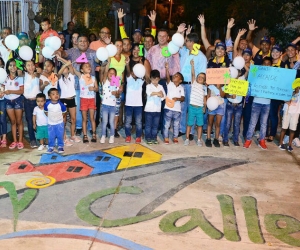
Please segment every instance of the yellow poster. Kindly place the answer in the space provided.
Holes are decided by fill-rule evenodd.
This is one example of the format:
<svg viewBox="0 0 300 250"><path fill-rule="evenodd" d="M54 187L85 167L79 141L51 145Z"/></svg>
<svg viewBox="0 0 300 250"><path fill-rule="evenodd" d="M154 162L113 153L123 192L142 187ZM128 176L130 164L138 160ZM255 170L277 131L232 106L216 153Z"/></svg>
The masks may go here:
<svg viewBox="0 0 300 250"><path fill-rule="evenodd" d="M224 92L227 93L233 94L241 96L246 96L248 91L249 83L249 82L245 80L235 79L230 79L230 83L229 84L224 86L225 88Z"/></svg>

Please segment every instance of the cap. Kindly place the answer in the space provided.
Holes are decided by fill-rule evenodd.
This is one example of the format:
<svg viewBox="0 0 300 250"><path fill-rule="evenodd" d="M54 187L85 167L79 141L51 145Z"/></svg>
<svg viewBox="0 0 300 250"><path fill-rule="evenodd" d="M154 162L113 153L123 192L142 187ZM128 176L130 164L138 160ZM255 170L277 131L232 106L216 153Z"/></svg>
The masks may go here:
<svg viewBox="0 0 300 250"><path fill-rule="evenodd" d="M20 41L23 37L24 38L28 39L28 34L25 32L20 32L17 36Z"/></svg>
<svg viewBox="0 0 300 250"><path fill-rule="evenodd" d="M133 33L133 34L138 33L142 34L141 30L139 29L135 29Z"/></svg>
<svg viewBox="0 0 300 250"><path fill-rule="evenodd" d="M261 38L260 43L261 44L264 42L271 44L269 37L265 36Z"/></svg>
<svg viewBox="0 0 300 250"><path fill-rule="evenodd" d="M282 48L277 44L276 44L272 47L272 51L275 50L280 51L278 52L282 52Z"/></svg>
<svg viewBox="0 0 300 250"><path fill-rule="evenodd" d="M298 49L297 48L296 44L290 43L289 43L286 48L291 47L293 47L294 49Z"/></svg>
<svg viewBox="0 0 300 250"><path fill-rule="evenodd" d="M215 47L215 48L219 47L223 47L224 49L225 50L226 50L226 46L225 43L221 42L218 42Z"/></svg>
<svg viewBox="0 0 300 250"><path fill-rule="evenodd" d="M250 54L248 55L252 56L252 50L249 48L247 48L243 50L242 55L246 54Z"/></svg>

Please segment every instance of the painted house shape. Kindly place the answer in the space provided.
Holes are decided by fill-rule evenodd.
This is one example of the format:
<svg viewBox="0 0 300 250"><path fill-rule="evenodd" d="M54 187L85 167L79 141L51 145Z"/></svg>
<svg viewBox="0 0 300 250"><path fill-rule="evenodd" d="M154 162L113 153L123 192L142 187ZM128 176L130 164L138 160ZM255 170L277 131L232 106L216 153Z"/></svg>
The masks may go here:
<svg viewBox="0 0 300 250"><path fill-rule="evenodd" d="M17 174L23 173L34 172L38 171L32 163L28 161L22 160L23 161L18 161L11 164L9 168L6 172L6 175Z"/></svg>

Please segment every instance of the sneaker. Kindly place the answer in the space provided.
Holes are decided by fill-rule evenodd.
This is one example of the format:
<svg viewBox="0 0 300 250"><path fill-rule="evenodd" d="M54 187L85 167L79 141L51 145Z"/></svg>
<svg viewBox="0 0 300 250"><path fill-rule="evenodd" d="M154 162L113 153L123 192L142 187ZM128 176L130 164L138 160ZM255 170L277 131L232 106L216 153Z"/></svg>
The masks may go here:
<svg viewBox="0 0 300 250"><path fill-rule="evenodd" d="M114 136L112 136L114 135L110 136L109 141L110 144L114 143Z"/></svg>
<svg viewBox="0 0 300 250"><path fill-rule="evenodd" d="M189 139L186 139L184 142L184 146L188 146L190 144Z"/></svg>
<svg viewBox="0 0 300 250"><path fill-rule="evenodd" d="M101 144L105 143L105 138L106 138L103 134L100 140L100 143L103 143Z"/></svg>
<svg viewBox="0 0 300 250"><path fill-rule="evenodd" d="M159 144L157 139L153 139L155 140L152 140L152 143L156 145Z"/></svg>
<svg viewBox="0 0 300 250"><path fill-rule="evenodd" d="M147 140L147 142L145 142L149 145L152 145L152 141L151 140Z"/></svg>
<svg viewBox="0 0 300 250"><path fill-rule="evenodd" d="M73 142L77 143L81 142L81 138L80 140L77 136L72 136L74 137L70 137L70 141Z"/></svg>
<svg viewBox="0 0 300 250"><path fill-rule="evenodd" d="M287 149L288 152L292 152L293 150L294 149L290 146L288 146Z"/></svg>
<svg viewBox="0 0 300 250"><path fill-rule="evenodd" d="M194 139L194 135L190 134L189 136L189 140L192 141Z"/></svg>
<svg viewBox="0 0 300 250"><path fill-rule="evenodd" d="M207 130L203 130L203 135L207 135Z"/></svg>
<svg viewBox="0 0 300 250"><path fill-rule="evenodd" d="M197 146L202 147L203 146L202 141L198 139L197 142Z"/></svg>
<svg viewBox="0 0 300 250"><path fill-rule="evenodd" d="M12 142L9 147L9 149L15 149L18 145L18 143L16 142Z"/></svg>
<svg viewBox="0 0 300 250"><path fill-rule="evenodd" d="M268 149L266 145L266 143L264 139L262 139L261 141L260 139L258 146L264 150Z"/></svg>
<svg viewBox="0 0 300 250"><path fill-rule="evenodd" d="M249 148L251 146L252 140L246 140L243 146L243 148Z"/></svg>
<svg viewBox="0 0 300 250"><path fill-rule="evenodd" d="M118 132L117 131L116 129L115 132L114 136L115 138L119 138L120 136Z"/></svg>
<svg viewBox="0 0 300 250"><path fill-rule="evenodd" d="M212 144L211 139L206 139L205 143L206 147L212 147Z"/></svg>
<svg viewBox="0 0 300 250"><path fill-rule="evenodd" d="M169 144L169 138L165 138L164 141L165 144Z"/></svg>
<svg viewBox="0 0 300 250"><path fill-rule="evenodd" d="M280 144L282 145L279 145L279 149L282 150L286 150L286 148L284 144Z"/></svg>
<svg viewBox="0 0 300 250"><path fill-rule="evenodd" d="M58 153L61 154L65 152L63 147L58 147Z"/></svg>
<svg viewBox="0 0 300 250"><path fill-rule="evenodd" d="M234 142L234 146L237 147L239 147L240 146L239 142Z"/></svg>
<svg viewBox="0 0 300 250"><path fill-rule="evenodd" d="M229 143L227 142L223 142L223 146L228 147L229 147Z"/></svg>
<svg viewBox="0 0 300 250"><path fill-rule="evenodd" d="M131 141L131 136L127 136L125 140L126 143L130 143Z"/></svg>
<svg viewBox="0 0 300 250"><path fill-rule="evenodd" d="M45 149L45 146L43 144L38 147L38 151L41 151Z"/></svg>
<svg viewBox="0 0 300 250"><path fill-rule="evenodd" d="M48 149L46 153L50 154L54 152L54 148L50 147L48 147Z"/></svg>
<svg viewBox="0 0 300 250"><path fill-rule="evenodd" d="M64 145L68 147L71 146L73 146L73 143L68 139L67 138L64 142Z"/></svg>
<svg viewBox="0 0 300 250"><path fill-rule="evenodd" d="M283 140L283 144L288 144L289 142L289 136L285 135Z"/></svg>
<svg viewBox="0 0 300 250"><path fill-rule="evenodd" d="M185 135L185 133L179 132L178 137L180 137L184 135Z"/></svg>
<svg viewBox="0 0 300 250"><path fill-rule="evenodd" d="M300 142L299 138L295 138L295 140L294 138L292 142L294 146L299 147L300 147Z"/></svg>
<svg viewBox="0 0 300 250"><path fill-rule="evenodd" d="M220 147L220 145L219 140L215 138L213 141L214 146L216 147Z"/></svg>
<svg viewBox="0 0 300 250"><path fill-rule="evenodd" d="M135 141L135 143L140 144L141 142L141 137L137 137Z"/></svg>
<svg viewBox="0 0 300 250"><path fill-rule="evenodd" d="M37 142L35 141L31 141L30 144L31 148L37 148L38 146L37 147Z"/></svg>
<svg viewBox="0 0 300 250"><path fill-rule="evenodd" d="M220 135L218 139L219 142L222 142L223 140L223 136Z"/></svg>
<svg viewBox="0 0 300 250"><path fill-rule="evenodd" d="M173 142L174 144L178 144L178 138L173 138Z"/></svg>
<svg viewBox="0 0 300 250"><path fill-rule="evenodd" d="M76 129L76 136L81 136L82 130L83 129Z"/></svg>
<svg viewBox="0 0 300 250"><path fill-rule="evenodd" d="M20 150L24 148L24 144L22 142L18 142L17 144L17 148Z"/></svg>

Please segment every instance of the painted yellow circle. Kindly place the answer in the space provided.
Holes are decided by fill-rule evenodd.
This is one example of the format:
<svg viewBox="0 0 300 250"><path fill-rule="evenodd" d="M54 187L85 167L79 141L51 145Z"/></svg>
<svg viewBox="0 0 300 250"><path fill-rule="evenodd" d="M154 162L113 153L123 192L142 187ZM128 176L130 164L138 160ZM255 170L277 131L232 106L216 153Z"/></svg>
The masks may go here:
<svg viewBox="0 0 300 250"><path fill-rule="evenodd" d="M35 178L31 179L26 182L26 186L30 188L39 189L48 187L52 185L56 182L56 179L50 176L41 176L43 177Z"/></svg>

